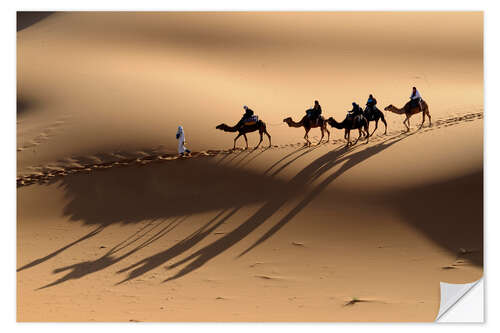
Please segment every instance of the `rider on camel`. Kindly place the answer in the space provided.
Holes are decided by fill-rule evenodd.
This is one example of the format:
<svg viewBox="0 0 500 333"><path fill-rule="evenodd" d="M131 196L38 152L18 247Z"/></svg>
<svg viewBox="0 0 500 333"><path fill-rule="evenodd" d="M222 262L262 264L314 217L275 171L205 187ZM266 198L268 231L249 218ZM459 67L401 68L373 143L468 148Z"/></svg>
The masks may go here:
<svg viewBox="0 0 500 333"><path fill-rule="evenodd" d="M318 119L321 115L322 111L321 107L318 101L316 100L315 99L313 108L306 110L306 113L310 119L314 121Z"/></svg>
<svg viewBox="0 0 500 333"><path fill-rule="evenodd" d="M422 98L419 92L415 87L412 88L412 93L410 97L410 109L412 109L418 106L420 109L421 110L423 109L421 104Z"/></svg>
<svg viewBox="0 0 500 333"><path fill-rule="evenodd" d="M254 111L249 108L245 105L244 104L243 108L245 111L241 119L236 126L238 127L242 126L247 122L252 121L254 117Z"/></svg>

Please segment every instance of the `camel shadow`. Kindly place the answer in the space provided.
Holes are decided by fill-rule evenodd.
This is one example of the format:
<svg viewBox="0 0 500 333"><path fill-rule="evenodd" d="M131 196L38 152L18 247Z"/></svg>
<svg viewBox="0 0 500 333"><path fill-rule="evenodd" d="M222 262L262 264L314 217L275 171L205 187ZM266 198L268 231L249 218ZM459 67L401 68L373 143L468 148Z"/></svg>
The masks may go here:
<svg viewBox="0 0 500 333"><path fill-rule="evenodd" d="M160 266L171 259L175 258L196 245L216 230L219 226L223 224L239 210L239 206L229 211L227 209L220 212L213 218L200 228L188 236L171 247L152 256L144 259L118 271L117 273L123 273L132 270L125 279L117 284L121 284L125 282L138 277L145 273L154 269Z"/></svg>
<svg viewBox="0 0 500 333"><path fill-rule="evenodd" d="M253 244L239 255L239 258L264 242L277 232L312 201L316 197L333 181L348 170L376 154L415 133L407 133L384 141L374 146L365 148L350 155L347 154L356 150L356 148L343 147L329 152L318 158L303 169L288 182L295 187L303 188L314 179L318 177L340 163L345 162L340 169L331 175L307 193L303 199L294 207L276 224ZM297 192L292 195L283 194L268 201L250 217L231 232L183 259L171 265L167 268L172 269L184 264L188 263L184 268L163 282L177 279L199 268L217 256L237 243L264 223L292 198L297 196Z"/></svg>
<svg viewBox="0 0 500 333"><path fill-rule="evenodd" d="M51 253L41 258L34 260L28 264L24 265L16 270L18 272L33 267L42 263L54 257L73 246L100 233L104 228L103 226L100 226L95 229L89 233L77 240Z"/></svg>
<svg viewBox="0 0 500 333"><path fill-rule="evenodd" d="M164 220L156 224L152 221L124 240L112 248L96 260L85 261L75 264L55 269L53 272L55 274L66 271L70 271L66 275L53 282L39 288L37 290L48 288L72 279L78 279L90 274L95 273L117 263L122 260L163 237L187 219L186 217L174 219L169 223L158 231L153 231L167 222ZM142 240L140 244L118 257L113 255ZM148 238L147 234L152 234Z"/></svg>
<svg viewBox="0 0 500 333"><path fill-rule="evenodd" d="M276 162L262 175L217 164L206 160L161 164L144 167L129 167L87 175L66 176L62 183L70 200L64 211L72 220L80 220L87 224L97 224L98 228L89 234L43 258L38 259L20 268L26 269L51 258L67 248L96 234L106 226L113 223L133 223L149 219L163 221L167 219L210 211L219 210L215 216L189 235L169 248L147 257L117 271L117 274L128 273L119 284L136 278L173 260L177 260L166 267L170 270L187 264L163 282L177 279L198 269L242 240L266 222L285 205L296 198L301 200L251 245L237 256L243 256L265 242L277 233L339 177L347 171L417 132L408 132L389 138L372 146L344 146L328 152L317 158L286 182L275 179L275 175L302 156L311 152L314 148L295 150ZM446 228L430 223L421 223L422 219L429 218L422 212L416 214L411 203L420 199L423 203L436 209L434 197L424 196L429 193L452 192L457 190L454 186L440 184L388 194L379 199L399 211L413 225L421 230L432 239L451 251L459 245L469 249L482 247L482 237L477 235L476 228L472 240L461 237L447 237L445 231L452 227L454 221L461 215L470 219L477 218L476 211L482 204L482 198L477 188L477 175L473 180L466 179L464 186L476 194L472 204L476 210L458 209L457 214L441 213ZM98 259L56 269L54 273L69 271L65 276L41 288L50 287L71 279L76 279L109 267L133 254L164 236L172 223L150 237L143 236L136 246L127 240L128 252L116 257L117 252L126 248L118 245ZM184 258L179 257L198 244L225 222L234 217L240 208L252 203L262 203L261 207L235 229ZM233 186L234 182L241 182L242 177L251 177L247 191L240 191ZM482 256L468 254L468 259L478 264L482 263ZM469 226L461 219L459 225L462 233ZM314 181L326 176L319 184L311 185ZM329 171L339 165L339 169L329 175ZM200 169L207 171L204 175L196 174ZM276 169L278 165L290 158L292 159ZM193 175L188 180L186 174Z"/></svg>
<svg viewBox="0 0 500 333"><path fill-rule="evenodd" d="M72 221L77 221L84 224L98 226L95 230L55 251L20 267L18 272L41 264L83 241L95 236L108 226L114 224L131 224L149 220L160 221L213 211L221 211L217 216L184 240L162 255L156 256L168 258L177 256L197 244L215 228L237 212L240 206L264 202L281 193L290 193L301 190L292 187L284 181L253 172L215 164L209 159L193 159L174 163L165 162L151 163L146 167L142 166L117 167L109 170L98 170L91 173L72 174L53 181L52 184L64 189L67 202L62 213ZM77 279L106 268L126 258L165 235L165 231L119 257L115 248L96 260L86 261L73 265L56 269L55 273L70 271L65 276L43 288L50 287L71 279ZM133 276L149 269L148 264L144 268L134 267ZM242 185L246 191L240 191ZM232 211L226 216L220 215Z"/></svg>
<svg viewBox="0 0 500 333"><path fill-rule="evenodd" d="M151 163L146 166L134 166L118 167L107 170L97 170L88 174L73 174L60 178L58 185L65 190L65 196L68 201L62 212L72 221L79 221L89 225L107 226L111 224L128 224L153 219L163 219L237 207L247 204L264 202L281 193L298 191L285 181L276 179L250 171L214 163L209 159L201 159L179 160L174 163L162 162Z"/></svg>

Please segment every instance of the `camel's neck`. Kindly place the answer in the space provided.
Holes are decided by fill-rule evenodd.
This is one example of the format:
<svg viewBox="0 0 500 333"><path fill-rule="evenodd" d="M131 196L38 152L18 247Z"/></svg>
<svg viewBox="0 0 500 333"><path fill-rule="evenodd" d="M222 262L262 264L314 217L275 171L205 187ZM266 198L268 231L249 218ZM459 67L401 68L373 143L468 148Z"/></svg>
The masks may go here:
<svg viewBox="0 0 500 333"><path fill-rule="evenodd" d="M338 129L342 129L345 128L344 123L339 123L334 120L332 123L332 127L334 127Z"/></svg>
<svg viewBox="0 0 500 333"><path fill-rule="evenodd" d="M338 123L335 119L331 118L329 120L328 118L328 123L333 127L338 129L342 129L344 128L343 123Z"/></svg>
<svg viewBox="0 0 500 333"><path fill-rule="evenodd" d="M303 125L303 120L299 121L301 122L296 122L291 118L290 118L287 123L290 127L302 127Z"/></svg>
<svg viewBox="0 0 500 333"><path fill-rule="evenodd" d="M405 110L404 109L400 109L396 107L392 107L394 108L390 108L388 111L398 114L404 114L405 112Z"/></svg>
<svg viewBox="0 0 500 333"><path fill-rule="evenodd" d="M223 129L223 131L228 132L234 132L238 131L237 127L235 126L231 126L225 125Z"/></svg>

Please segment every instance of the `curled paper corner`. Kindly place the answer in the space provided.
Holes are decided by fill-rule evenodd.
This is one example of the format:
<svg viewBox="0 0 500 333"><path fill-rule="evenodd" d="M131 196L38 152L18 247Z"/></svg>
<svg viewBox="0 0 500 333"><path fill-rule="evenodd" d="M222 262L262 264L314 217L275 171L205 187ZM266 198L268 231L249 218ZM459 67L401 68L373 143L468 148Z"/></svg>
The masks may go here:
<svg viewBox="0 0 500 333"><path fill-rule="evenodd" d="M471 283L459 284L455 284L440 282L440 305L439 312L435 320L438 322L483 322L483 280L482 278ZM461 304L460 312L474 310L477 315L473 318L466 318L458 316L457 318L446 318L442 317L455 307L464 297L464 301L468 301L465 296L479 283L481 288L474 296L474 302L470 304ZM467 310L464 306L469 308Z"/></svg>

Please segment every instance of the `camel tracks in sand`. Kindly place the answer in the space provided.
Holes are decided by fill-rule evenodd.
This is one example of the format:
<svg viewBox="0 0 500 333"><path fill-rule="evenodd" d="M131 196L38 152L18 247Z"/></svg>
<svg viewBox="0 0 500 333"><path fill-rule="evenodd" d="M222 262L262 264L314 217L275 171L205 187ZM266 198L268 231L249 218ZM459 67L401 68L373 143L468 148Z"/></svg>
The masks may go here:
<svg viewBox="0 0 500 333"><path fill-rule="evenodd" d="M329 144L333 145L346 143L344 139L333 139L328 142L314 145L308 147L301 143L293 143L245 150L241 149L211 150L206 150L192 153L188 156L183 156L163 154L156 149L138 151L132 154L120 153L110 153L93 155L89 156L63 159L63 166L55 165L50 165L43 167L30 167L34 171L30 174L17 176L17 187L25 186L36 183L48 183L59 177L75 173L92 172L98 170L124 166L137 165L142 166L152 163L159 163L169 161L218 156L225 155L218 163L222 161L229 163L243 153L243 159L247 159L251 153L258 151L259 152L254 154L261 154L268 150L283 149L288 149L297 147L301 148L284 157L281 161L271 166L265 173L269 172L284 160L300 152L305 151ZM421 134L456 125L483 119L483 112L474 112L435 120L431 127L425 126L416 133ZM33 145L38 145L49 138L56 129L64 124L65 119L60 119L51 126L46 128L40 135L33 140ZM378 142L392 136L397 136L401 134L402 129L389 131L386 135L379 134L370 138L370 144ZM26 145L16 150L21 151L32 146ZM250 157L246 162L256 157ZM226 159L231 155L235 157Z"/></svg>

